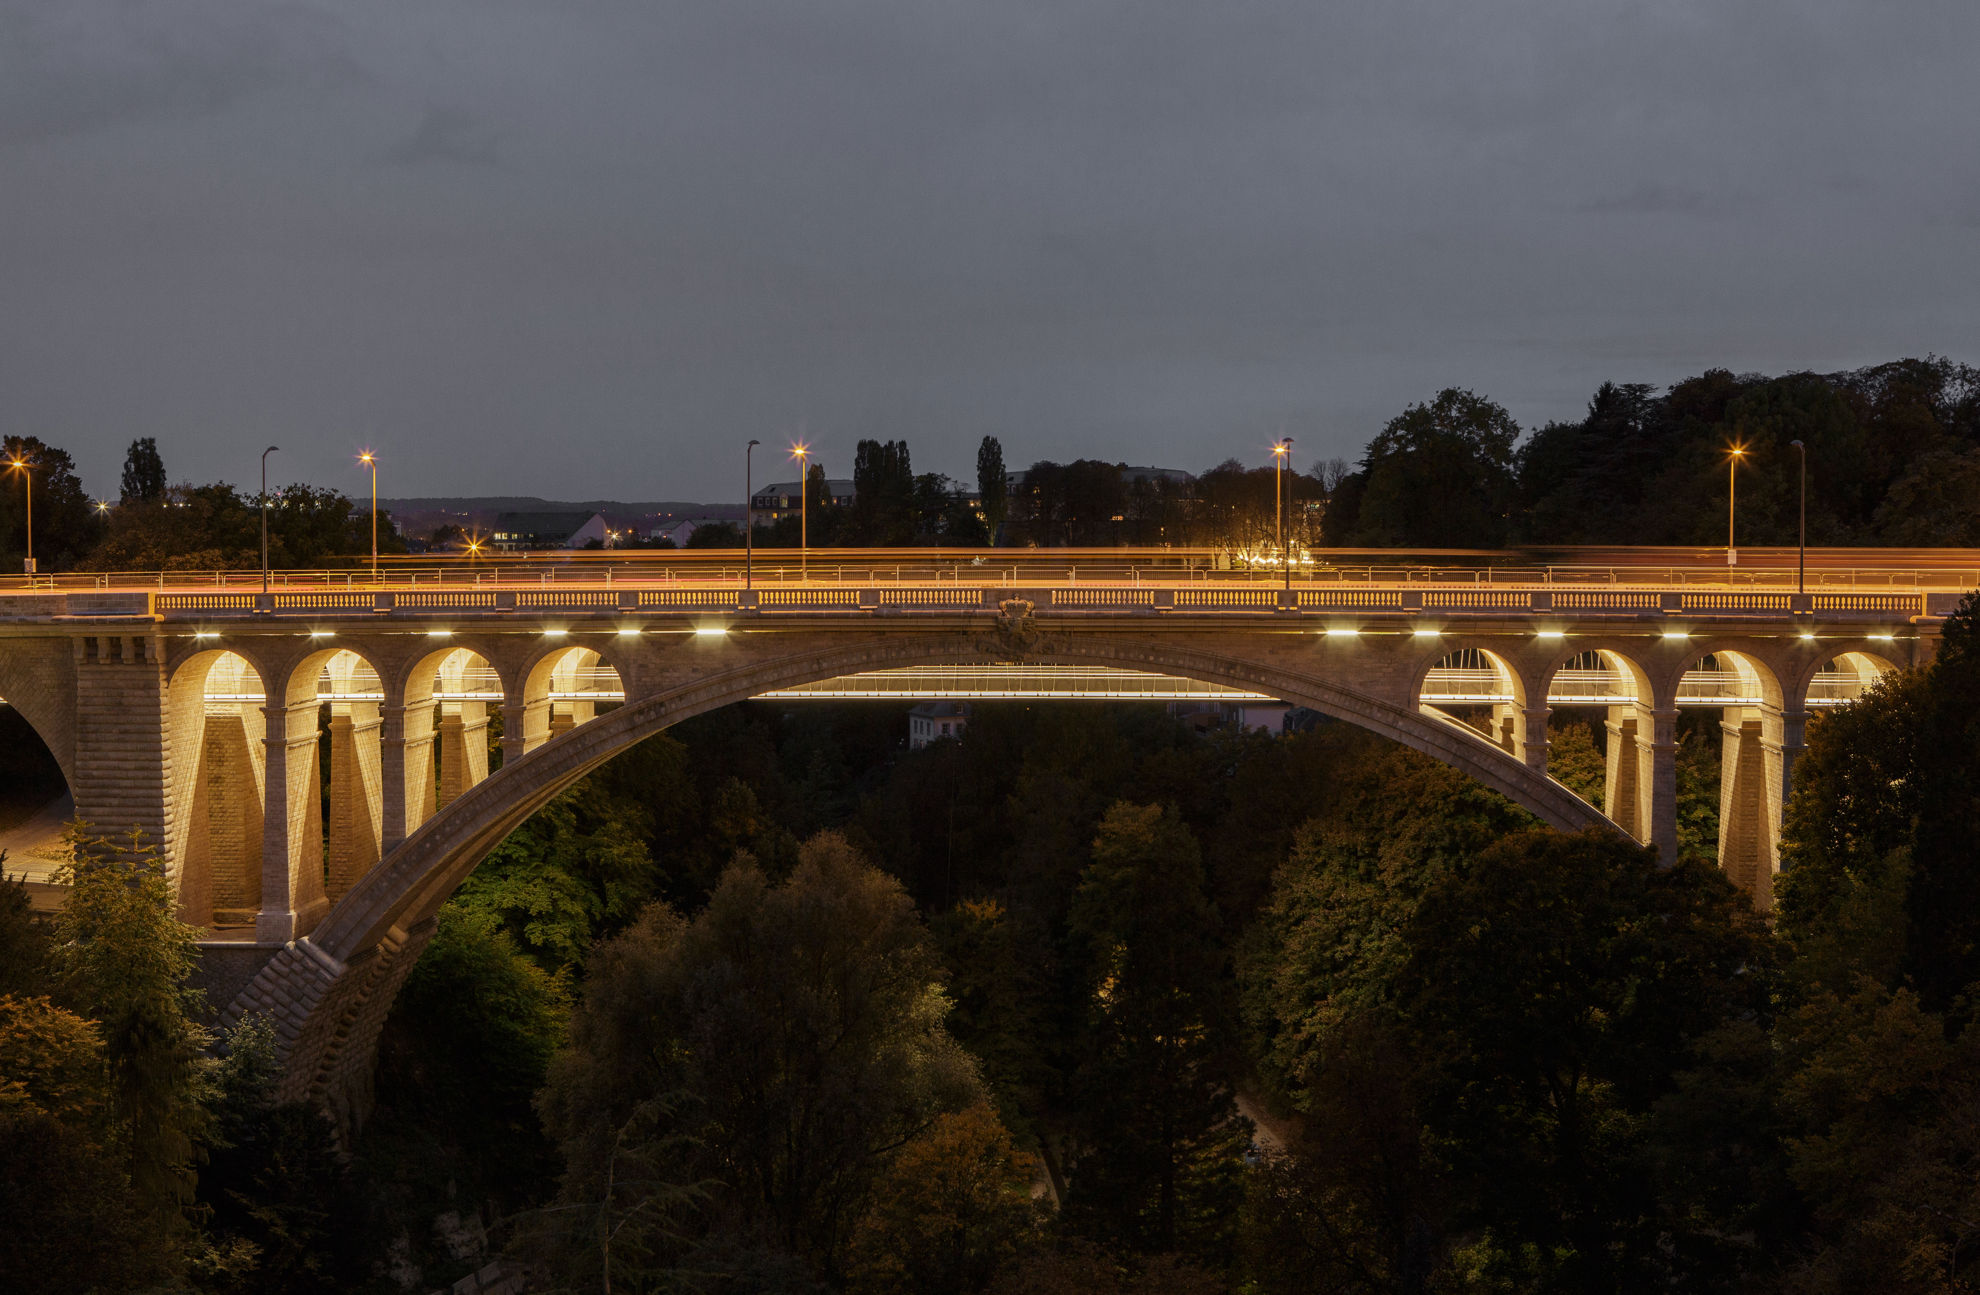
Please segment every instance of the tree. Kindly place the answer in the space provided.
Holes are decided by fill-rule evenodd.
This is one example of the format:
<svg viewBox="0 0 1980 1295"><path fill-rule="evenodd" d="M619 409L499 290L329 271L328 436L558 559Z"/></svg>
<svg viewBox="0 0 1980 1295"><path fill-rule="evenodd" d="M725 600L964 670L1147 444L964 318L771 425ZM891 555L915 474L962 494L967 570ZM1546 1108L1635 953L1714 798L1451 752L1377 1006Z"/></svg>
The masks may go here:
<svg viewBox="0 0 1980 1295"><path fill-rule="evenodd" d="M1812 723L1782 826L1782 872L1776 889L1780 929L1800 955L1797 961L1814 983L1846 995L1865 974L1888 987L1908 986L1928 1010L1968 1020L1976 1008L1967 988L1980 980L1980 879L1971 866L1975 827L1973 788L1980 783L1980 599L1970 595L1945 623L1938 658L1924 670L1889 676L1861 700Z"/></svg>
<svg viewBox="0 0 1980 1295"><path fill-rule="evenodd" d="M1781 1102L1791 1131L1788 1172L1810 1207L1810 1229L1781 1285L1788 1292L1871 1290L1917 1295L1969 1290L1980 1276L1980 1180L1972 1168L1980 1158L1980 1032L1971 1027L1953 1034L1907 990L1888 991L1866 982L1846 997L1822 992L1782 1028L1792 1064L1783 1080Z"/></svg>
<svg viewBox="0 0 1980 1295"><path fill-rule="evenodd" d="M990 1106L980 1103L963 1111L938 1115L929 1128L901 1149L877 1180L870 1203L853 1236L849 1264L852 1291L952 1295L981 1290L1031 1242L1039 1219L1030 1199L1038 1166L1035 1158L1020 1152Z"/></svg>
<svg viewBox="0 0 1980 1295"><path fill-rule="evenodd" d="M215 1069L208 1160L200 1175L199 1196L205 1216L207 1267L225 1266L228 1292L328 1292L349 1289L350 1279L363 1271L347 1243L355 1222L347 1175L334 1126L323 1109L310 1103L281 1103L277 1094L280 1066L273 1027L262 1016L248 1015L224 1036L224 1054Z"/></svg>
<svg viewBox="0 0 1980 1295"><path fill-rule="evenodd" d="M1968 547L1980 545L1980 448L1962 452L1938 451L1919 456L1892 485L1876 509L1875 520L1881 539L1890 544L1929 547Z"/></svg>
<svg viewBox="0 0 1980 1295"><path fill-rule="evenodd" d="M114 1158L104 1153L85 1132L45 1113L0 1109L0 1215L7 1223L0 1231L0 1289L50 1295L97 1295L101 1292L163 1288L176 1274L178 1255L166 1235L136 1204Z"/></svg>
<svg viewBox="0 0 1980 1295"><path fill-rule="evenodd" d="M685 545L686 549L736 549L744 547L744 535L740 524L717 522L698 526L688 535Z"/></svg>
<svg viewBox="0 0 1980 1295"><path fill-rule="evenodd" d="M202 996L188 984L198 958L199 930L176 920L176 898L154 846L136 829L117 842L95 835L79 822L70 831L76 861L59 874L72 890L54 924L53 963L63 998L81 1015L99 1023L107 1069L111 1138L141 1207L158 1223L178 1227L178 1209L192 1199L194 1148L207 1128L208 1032L197 1023Z"/></svg>
<svg viewBox="0 0 1980 1295"><path fill-rule="evenodd" d="M985 436L981 441L977 452L976 467L978 494L985 523L991 542L995 542L1006 515L1008 504L1008 490L1007 477L1000 441L995 436Z"/></svg>
<svg viewBox="0 0 1980 1295"><path fill-rule="evenodd" d="M27 549L28 491L32 491L33 548L40 571L54 571L72 566L88 552L102 529L93 502L85 494L69 453L31 436L0 437L0 570L18 575ZM11 470L7 466L18 459L26 463L24 470Z"/></svg>
<svg viewBox="0 0 1980 1295"><path fill-rule="evenodd" d="M1520 429L1503 407L1467 391L1448 387L1427 404L1412 405L1390 422L1369 445L1362 463L1363 482L1351 542L1366 545L1424 547L1491 547L1504 541L1512 501L1514 449Z"/></svg>
<svg viewBox="0 0 1980 1295"><path fill-rule="evenodd" d="M44 965L49 940L45 925L34 916L24 877L5 876L6 853L0 850L0 993L26 997L45 992L47 987Z"/></svg>
<svg viewBox="0 0 1980 1295"><path fill-rule="evenodd" d="M871 545L896 546L913 542L916 528L916 480L912 470L907 442L862 440L856 445L851 529L854 542Z"/></svg>
<svg viewBox="0 0 1980 1295"><path fill-rule="evenodd" d="M1239 1196L1238 1165L1251 1134L1219 1065L1224 1046L1220 1002L1224 961L1195 838L1172 809L1118 803L1102 819L1070 915L1069 928L1086 946L1092 1047L1076 1082L1085 1095L1081 1144L1070 1171L1069 1215L1100 1236L1142 1251L1214 1250Z"/></svg>
<svg viewBox="0 0 1980 1295"><path fill-rule="evenodd" d="M877 1176L895 1153L944 1112L966 1110L985 1096L973 1064L942 1027L947 1010L938 958L900 885L870 866L835 833L823 833L806 842L790 878L774 886L748 862L728 869L701 914L689 922L662 904L652 905L629 931L597 948L567 1047L556 1056L539 1107L566 1160L561 1200L567 1206L609 1199L608 1175L620 1155L652 1153L662 1132L675 1139L671 1169L649 1164L648 1173L677 1184L718 1183L719 1211L700 1225L704 1259L718 1250L794 1254L824 1273L836 1270ZM596 1251L588 1232L567 1237L561 1252L567 1273L594 1272ZM643 1129L635 1116L657 1100L678 1113Z"/></svg>
<svg viewBox="0 0 1980 1295"><path fill-rule="evenodd" d="M1482 852L1465 871L1427 894L1405 933L1410 952L1394 983L1396 1010L1424 1066L1424 1119L1450 1167L1466 1216L1496 1237L1492 1262L1528 1289L1614 1289L1661 1263L1657 1205L1638 1163L1647 1113L1693 1058L1693 1041L1723 1022L1767 1009L1765 926L1721 873L1689 862L1661 868L1653 853L1605 832L1566 834L1543 830L1510 836Z"/></svg>
<svg viewBox="0 0 1980 1295"><path fill-rule="evenodd" d="M165 469L154 438L146 437L134 440L130 445L122 473L120 498L122 503L157 503L164 499L167 486Z"/></svg>
<svg viewBox="0 0 1980 1295"><path fill-rule="evenodd" d="M0 993L0 1110L45 1114L77 1127L88 1127L99 1117L104 1100L103 1049L95 1024L60 1007L44 996L21 998Z"/></svg>

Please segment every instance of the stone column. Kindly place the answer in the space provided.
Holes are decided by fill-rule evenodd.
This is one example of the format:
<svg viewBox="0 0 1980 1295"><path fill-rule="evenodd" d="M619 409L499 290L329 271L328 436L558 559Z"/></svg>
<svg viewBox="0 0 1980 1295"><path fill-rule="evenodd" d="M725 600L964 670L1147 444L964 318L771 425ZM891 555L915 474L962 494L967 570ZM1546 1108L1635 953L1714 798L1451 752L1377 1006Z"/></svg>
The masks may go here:
<svg viewBox="0 0 1980 1295"><path fill-rule="evenodd" d="M256 925L257 942L280 945L307 933L329 906L323 890L324 868L318 746L318 706L312 681L307 697L285 701L271 686L264 709L266 720L265 756L266 794L262 857L262 904Z"/></svg>
<svg viewBox="0 0 1980 1295"><path fill-rule="evenodd" d="M1757 901L1771 874L1766 825L1766 758L1762 742L1762 721L1746 707L1725 707L1722 712L1721 786L1718 853L1721 867L1733 881L1754 896Z"/></svg>
<svg viewBox="0 0 1980 1295"><path fill-rule="evenodd" d="M1607 709L1604 796L1605 813L1621 828L1639 841L1647 841L1646 822L1639 811L1644 797L1640 786L1643 770L1639 757L1637 737L1639 723L1649 724L1648 714L1633 704L1611 706Z"/></svg>
<svg viewBox="0 0 1980 1295"><path fill-rule="evenodd" d="M488 776L487 706L485 702L466 701L446 704L442 709L437 740L440 767L437 786L436 808L445 806Z"/></svg>
<svg viewBox="0 0 1980 1295"><path fill-rule="evenodd" d="M160 641L143 635L91 635L73 640L76 688L75 751L71 783L77 814L103 836L122 839L136 826L159 852L175 885L180 882L183 829L188 819L192 773L199 760L198 707L190 708L186 725L168 723L167 682Z"/></svg>
<svg viewBox="0 0 1980 1295"><path fill-rule="evenodd" d="M512 763L550 738L550 703L547 696L527 701L520 692L512 691L505 696L503 711L503 731L502 744L504 765Z"/></svg>
<svg viewBox="0 0 1980 1295"><path fill-rule="evenodd" d="M330 814L326 896L334 904L381 858L383 812L380 708L376 702L353 701L334 704L331 726Z"/></svg>
<svg viewBox="0 0 1980 1295"><path fill-rule="evenodd" d="M1648 843L1657 848L1661 862L1668 867L1677 859L1676 802L1676 767L1675 763L1677 708L1672 705L1648 711L1649 723L1638 722L1637 739L1639 768L1647 766L1649 777L1640 780L1639 821L1649 824Z"/></svg>
<svg viewBox="0 0 1980 1295"><path fill-rule="evenodd" d="M398 707L388 706L381 709L381 777L383 793L381 824L381 854L391 851L430 816L436 805L434 734L435 701L430 697Z"/></svg>
<svg viewBox="0 0 1980 1295"><path fill-rule="evenodd" d="M1549 736L1547 731L1552 708L1544 704L1516 709L1513 752L1516 758L1544 775L1547 769Z"/></svg>
<svg viewBox="0 0 1980 1295"><path fill-rule="evenodd" d="M191 923L191 879L196 872L205 879L207 911L196 919L199 924L242 926L255 924L261 907L265 777L262 742L248 731L252 708L223 704L210 707L205 717L200 767L193 794L191 827L186 844L188 887L183 893Z"/></svg>

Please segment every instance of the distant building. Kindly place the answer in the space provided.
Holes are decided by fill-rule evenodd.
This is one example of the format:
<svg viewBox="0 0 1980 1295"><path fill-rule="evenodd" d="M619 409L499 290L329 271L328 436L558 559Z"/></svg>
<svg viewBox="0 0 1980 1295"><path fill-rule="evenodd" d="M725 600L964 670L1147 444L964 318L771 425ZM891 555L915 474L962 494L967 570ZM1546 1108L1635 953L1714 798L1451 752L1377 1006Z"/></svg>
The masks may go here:
<svg viewBox="0 0 1980 1295"><path fill-rule="evenodd" d="M798 481L775 483L758 489L752 497L751 508L759 524L769 523L800 512L802 500L802 487ZM854 482L849 479L828 479L824 482L827 493L825 503L835 506L850 506L855 496Z"/></svg>
<svg viewBox="0 0 1980 1295"><path fill-rule="evenodd" d="M649 529L645 534L648 541L666 539L674 544L676 548L685 548L696 531L709 526L728 526L736 528L739 534L741 528L737 522L725 519L707 517L671 522L664 526Z"/></svg>
<svg viewBox="0 0 1980 1295"><path fill-rule="evenodd" d="M608 541L608 529L602 513L560 512L517 513L499 513L489 541L493 547L504 551L580 549L595 541L602 546Z"/></svg>
<svg viewBox="0 0 1980 1295"><path fill-rule="evenodd" d="M1145 466L1122 465L1120 469L1123 482L1130 485L1142 482L1164 482L1172 486L1188 487L1195 483L1196 476L1184 470Z"/></svg>
<svg viewBox="0 0 1980 1295"><path fill-rule="evenodd" d="M1260 731L1276 737L1304 729L1289 719L1296 708L1280 701L1245 701L1239 702L1206 699L1169 702L1169 713L1198 732L1227 727L1243 732ZM1303 727L1312 727L1309 718Z"/></svg>
<svg viewBox="0 0 1980 1295"><path fill-rule="evenodd" d="M942 738L959 738L968 723L970 708L967 702L943 700L919 703L909 711L909 747L916 751Z"/></svg>

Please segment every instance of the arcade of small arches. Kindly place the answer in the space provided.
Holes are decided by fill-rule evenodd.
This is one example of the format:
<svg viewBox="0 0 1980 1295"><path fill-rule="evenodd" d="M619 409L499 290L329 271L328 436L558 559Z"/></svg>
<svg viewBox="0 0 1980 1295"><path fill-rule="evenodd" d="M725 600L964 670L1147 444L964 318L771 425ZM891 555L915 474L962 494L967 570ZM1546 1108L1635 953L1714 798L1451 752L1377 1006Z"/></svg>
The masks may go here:
<svg viewBox="0 0 1980 1295"><path fill-rule="evenodd" d="M201 647L170 671L167 702L178 749L189 753L179 836L166 842L185 921L209 929L215 941L286 939L304 931L403 839L510 758L521 755L624 700L618 673L588 646L554 646L537 655L511 690L475 648L438 641L386 677L361 651L343 646L316 648L285 671L228 647ZM263 673L282 680L276 704L271 705ZM505 702L517 721L504 730Z"/></svg>
<svg viewBox="0 0 1980 1295"><path fill-rule="evenodd" d="M1599 807L1619 828L1673 856L1676 848L1674 810L1674 786L1660 795L1659 782L1674 781L1675 721L1680 710L1718 710L1721 748L1718 857L1722 867L1763 909L1771 906L1773 879L1779 868L1778 836L1794 762L1809 715L1856 700L1895 664L1890 656L1869 650L1891 639L1863 642L1833 654L1811 655L1797 670L1781 671L1755 652L1724 648L1677 655L1682 671L1648 669L1624 646L1577 646L1545 670L1528 675L1491 647L1469 646L1449 652L1428 669L1417 689L1418 704L1428 713L1474 727L1512 756L1540 768L1548 768L1547 727L1553 717L1583 717L1599 727L1605 767Z"/></svg>

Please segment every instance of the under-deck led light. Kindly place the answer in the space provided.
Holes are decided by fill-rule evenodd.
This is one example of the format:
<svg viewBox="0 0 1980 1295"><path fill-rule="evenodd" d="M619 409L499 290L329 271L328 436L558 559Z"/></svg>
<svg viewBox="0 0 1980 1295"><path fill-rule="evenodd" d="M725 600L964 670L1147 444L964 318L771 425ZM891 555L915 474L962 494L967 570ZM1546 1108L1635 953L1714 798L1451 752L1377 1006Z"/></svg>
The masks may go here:
<svg viewBox="0 0 1980 1295"><path fill-rule="evenodd" d="M1866 637L1872 641L1885 642L1891 642L1895 640L1895 635L1891 634L1871 634Z"/></svg>
<svg viewBox="0 0 1980 1295"><path fill-rule="evenodd" d="M545 637L552 638L562 638L567 636L568 630L561 628L545 628L542 632Z"/></svg>
<svg viewBox="0 0 1980 1295"><path fill-rule="evenodd" d="M625 638L637 638L644 632L638 627L621 627L617 632L618 637Z"/></svg>
<svg viewBox="0 0 1980 1295"><path fill-rule="evenodd" d="M197 640L209 640L216 639L220 636L217 632L209 631L197 631L193 637Z"/></svg>
<svg viewBox="0 0 1980 1295"><path fill-rule="evenodd" d="M1803 632L1799 637L1804 641L1814 641L1816 635L1811 632Z"/></svg>
<svg viewBox="0 0 1980 1295"><path fill-rule="evenodd" d="M697 638L717 638L726 637L728 631L725 626L713 625L704 625L695 627L693 633Z"/></svg>
<svg viewBox="0 0 1980 1295"><path fill-rule="evenodd" d="M430 638L449 638L452 634L452 630L442 629L430 629L426 632L426 636Z"/></svg>
<svg viewBox="0 0 1980 1295"><path fill-rule="evenodd" d="M1437 629L1417 628L1412 631L1412 636L1418 638L1434 638L1441 637L1441 631Z"/></svg>
<svg viewBox="0 0 1980 1295"><path fill-rule="evenodd" d="M1556 630L1542 630L1536 632L1536 637L1540 639L1557 640L1565 637L1564 631Z"/></svg>
<svg viewBox="0 0 1980 1295"><path fill-rule="evenodd" d="M1662 633L1662 637L1666 640L1682 640L1690 638L1688 631L1677 630L1667 630Z"/></svg>
<svg viewBox="0 0 1980 1295"><path fill-rule="evenodd" d="M1324 632L1327 637L1337 637L1341 638L1352 637L1357 637L1359 633L1358 629L1350 627L1328 627Z"/></svg>
<svg viewBox="0 0 1980 1295"><path fill-rule="evenodd" d="M309 637L312 639L321 639L335 637L335 631L319 630L316 631L311 631Z"/></svg>

